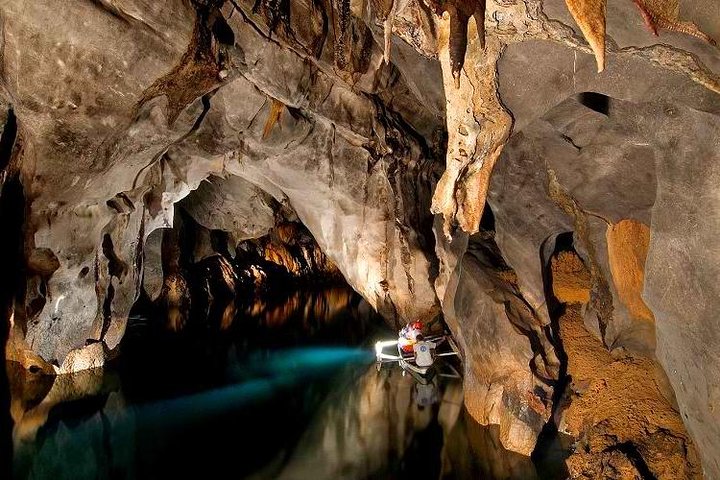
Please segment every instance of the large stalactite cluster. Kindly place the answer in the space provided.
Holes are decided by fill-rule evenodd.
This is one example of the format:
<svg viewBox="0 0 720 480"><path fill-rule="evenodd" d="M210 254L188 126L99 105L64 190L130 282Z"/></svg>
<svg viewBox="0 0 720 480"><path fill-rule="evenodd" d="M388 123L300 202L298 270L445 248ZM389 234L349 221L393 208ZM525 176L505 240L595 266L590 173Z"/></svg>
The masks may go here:
<svg viewBox="0 0 720 480"><path fill-rule="evenodd" d="M481 49L485 49L486 0L422 0L427 2L426 6L439 17L447 14L449 18L449 54L451 70L457 89L460 83L460 72L464 66L468 40L468 24L472 18L475 22L478 40ZM697 37L714 46L716 42L712 37L701 30L692 22L681 20L679 16L680 4L679 0L633 0L649 31L657 37L661 29L680 32ZM606 0L566 0L567 7L576 21L596 56L598 71L603 71L605 67ZM384 45L384 60L389 63L393 21L401 0L371 0L369 4L371 12L375 19L383 24ZM258 0L255 5L254 12L261 6L267 18L271 31L275 31L280 19L287 30L290 25L290 11L289 2L262 2ZM336 8L338 16L337 23L339 30L337 34L340 55L342 56L342 46L351 21L351 0L338 0ZM338 63L343 64L346 60L342 58Z"/></svg>

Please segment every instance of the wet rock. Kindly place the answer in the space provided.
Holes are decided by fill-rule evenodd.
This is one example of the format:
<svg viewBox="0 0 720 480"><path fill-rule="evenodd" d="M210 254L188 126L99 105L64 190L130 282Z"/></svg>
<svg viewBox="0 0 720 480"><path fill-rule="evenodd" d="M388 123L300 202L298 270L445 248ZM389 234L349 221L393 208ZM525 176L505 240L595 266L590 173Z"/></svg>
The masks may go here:
<svg viewBox="0 0 720 480"><path fill-rule="evenodd" d="M504 448L527 455L533 451L538 436L549 417L548 393L544 392L528 366L533 359L534 354L527 336L533 336L532 312L518 313L512 308L515 302L522 303L514 291L510 282L504 282L489 269L484 269L477 257L466 255L463 261L454 300L454 313L461 322L454 333L460 340L465 357L465 400L469 413L483 425L499 425L500 439ZM476 295L484 291L487 295Z"/></svg>
<svg viewBox="0 0 720 480"><path fill-rule="evenodd" d="M103 342L95 342L86 346L76 349L70 351L63 362L58 371L59 374L68 374L88 370L97 369L103 367L108 356Z"/></svg>

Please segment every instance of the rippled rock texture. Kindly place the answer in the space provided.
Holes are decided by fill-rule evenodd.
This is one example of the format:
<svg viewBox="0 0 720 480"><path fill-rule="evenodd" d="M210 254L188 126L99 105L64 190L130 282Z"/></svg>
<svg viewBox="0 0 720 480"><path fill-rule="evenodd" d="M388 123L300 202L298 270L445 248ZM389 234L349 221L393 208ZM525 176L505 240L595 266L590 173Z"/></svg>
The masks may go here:
<svg viewBox="0 0 720 480"><path fill-rule="evenodd" d="M466 406L478 421L499 425L499 438L506 447L529 456L546 425L561 425L571 363L559 321L563 306L552 292L551 257L562 246L579 252L589 288L565 291L581 307L582 326L608 355L628 355L658 365L669 414L688 428L686 471L699 475L693 455L696 444L706 477L720 477L720 363L718 351L719 202L720 56L711 39L720 37L720 10L711 0L690 2L546 0L472 2L436 1L249 1L173 0L157 3L134 0L74 1L60 8L51 1L7 0L0 5L0 102L4 281L16 302L2 314L11 328L7 355L32 370L64 373L98 366L117 352L134 302L148 298L181 312L192 292L182 254L191 245L193 263L210 278L205 297L229 296L238 280L234 262L249 252L284 268L288 274L335 269L391 323L442 316L464 349ZM647 468L658 477L673 475L636 460L627 468ZM630 443L642 460L646 454L633 437L608 446ZM582 429L568 430L578 438L595 421L590 414ZM303 225L309 236L285 229L288 222ZM182 225L194 225L192 237L181 235ZM601 462L602 452L584 461Z"/></svg>

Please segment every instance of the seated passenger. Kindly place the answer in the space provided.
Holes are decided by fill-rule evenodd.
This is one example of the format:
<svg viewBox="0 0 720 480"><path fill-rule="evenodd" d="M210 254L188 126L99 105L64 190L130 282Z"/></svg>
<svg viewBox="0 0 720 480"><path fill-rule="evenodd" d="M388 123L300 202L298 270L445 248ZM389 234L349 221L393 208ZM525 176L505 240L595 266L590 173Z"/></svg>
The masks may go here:
<svg viewBox="0 0 720 480"><path fill-rule="evenodd" d="M418 336L422 335L423 324L418 321L407 324L399 333L399 344L403 352L408 353L413 352L413 346L416 344Z"/></svg>

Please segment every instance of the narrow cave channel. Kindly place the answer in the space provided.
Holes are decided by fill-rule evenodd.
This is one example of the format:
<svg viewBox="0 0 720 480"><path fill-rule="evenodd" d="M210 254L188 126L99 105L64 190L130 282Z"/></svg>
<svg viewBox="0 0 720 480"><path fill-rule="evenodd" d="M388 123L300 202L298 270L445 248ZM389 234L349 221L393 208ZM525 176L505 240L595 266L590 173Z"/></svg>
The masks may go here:
<svg viewBox="0 0 720 480"><path fill-rule="evenodd" d="M463 407L462 362L453 359L429 376L412 375L395 365L376 364L373 342L398 335L346 282L301 222L280 219L267 235L231 246L226 232L207 230L180 207L176 207L174 227L153 232L162 259L157 272L146 263L145 288L131 310L123 340L103 367L55 377L34 374L13 363L8 368L16 422L13 478L77 478L79 464L90 476L102 478L156 478L221 475L231 471L236 478L321 479L350 478L537 478L539 472L563 472L559 456L549 468L544 458L541 471L529 458L503 449L497 427L479 425ZM112 258L111 245L106 241L103 250Z"/></svg>

